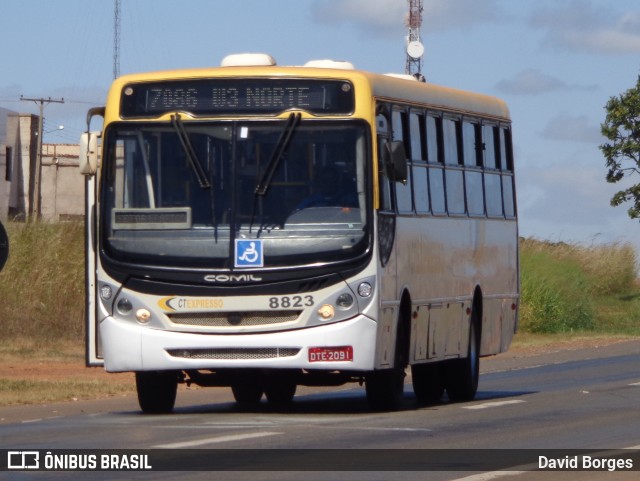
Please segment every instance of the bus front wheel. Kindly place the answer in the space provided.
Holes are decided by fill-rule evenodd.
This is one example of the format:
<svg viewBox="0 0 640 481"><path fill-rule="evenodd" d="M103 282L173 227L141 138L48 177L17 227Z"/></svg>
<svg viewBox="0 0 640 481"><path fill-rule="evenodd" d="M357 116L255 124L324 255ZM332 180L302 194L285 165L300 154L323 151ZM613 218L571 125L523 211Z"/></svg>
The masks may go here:
<svg viewBox="0 0 640 481"><path fill-rule="evenodd" d="M444 385L442 373L442 367L439 361L434 363L411 365L413 390L419 404L426 405L438 403L441 399L444 393Z"/></svg>
<svg viewBox="0 0 640 481"><path fill-rule="evenodd" d="M264 390L259 384L239 383L231 387L234 398L238 404L247 406L256 405L260 403Z"/></svg>
<svg viewBox="0 0 640 481"><path fill-rule="evenodd" d="M297 385L294 380L289 379L285 376L275 376L269 380L265 386L265 394L269 403L276 406L281 406L289 404L294 398L297 389Z"/></svg>
<svg viewBox="0 0 640 481"><path fill-rule="evenodd" d="M174 408L177 390L178 376L176 372L170 371L144 371L142 372L136 372L136 384L138 399L140 407L145 414L159 414L170 413Z"/></svg>
<svg viewBox="0 0 640 481"><path fill-rule="evenodd" d="M403 368L395 368L385 370L375 371L368 374L365 379L366 394L369 405L373 410L380 411L393 411L397 410L401 407L403 398L405 373Z"/></svg>

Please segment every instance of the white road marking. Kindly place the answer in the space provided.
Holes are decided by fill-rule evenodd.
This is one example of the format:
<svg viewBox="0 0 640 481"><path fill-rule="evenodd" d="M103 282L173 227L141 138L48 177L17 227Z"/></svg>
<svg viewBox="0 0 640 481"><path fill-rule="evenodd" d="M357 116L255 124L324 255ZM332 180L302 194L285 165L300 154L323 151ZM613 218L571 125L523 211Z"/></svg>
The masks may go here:
<svg viewBox="0 0 640 481"><path fill-rule="evenodd" d="M460 478L453 481L488 481L508 476L518 476L527 472L525 471L495 471L491 472L483 473L473 475L466 477Z"/></svg>
<svg viewBox="0 0 640 481"><path fill-rule="evenodd" d="M638 383L632 383L628 385L630 386L640 386L640 382L636 382Z"/></svg>
<svg viewBox="0 0 640 481"><path fill-rule="evenodd" d="M166 449L178 449L199 446L210 444L214 444L238 441L283 434L279 432L258 432L252 433L231 435L214 437L195 440L182 442L158 445L153 446L153 448Z"/></svg>
<svg viewBox="0 0 640 481"><path fill-rule="evenodd" d="M509 400L507 401L501 401L489 402L467 406L461 406L465 409L476 410L485 409L504 406L507 405L517 404L527 402L523 400Z"/></svg>
<svg viewBox="0 0 640 481"><path fill-rule="evenodd" d="M347 427L344 429L354 430L369 431L406 432L431 432L433 429L423 428L414 428L392 427Z"/></svg>

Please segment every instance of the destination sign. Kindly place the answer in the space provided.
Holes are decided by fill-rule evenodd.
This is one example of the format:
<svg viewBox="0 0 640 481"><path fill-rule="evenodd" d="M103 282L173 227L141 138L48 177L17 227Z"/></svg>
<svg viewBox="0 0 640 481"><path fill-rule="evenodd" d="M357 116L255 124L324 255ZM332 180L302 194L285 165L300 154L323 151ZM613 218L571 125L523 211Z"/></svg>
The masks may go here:
<svg viewBox="0 0 640 481"><path fill-rule="evenodd" d="M128 84L123 88L121 99L121 118L155 117L168 112L183 111L197 116L259 114L276 114L289 109L299 109L318 114L348 114L353 112L355 103L353 87L350 82L339 80L297 79L247 79L226 78L222 79L201 79Z"/></svg>

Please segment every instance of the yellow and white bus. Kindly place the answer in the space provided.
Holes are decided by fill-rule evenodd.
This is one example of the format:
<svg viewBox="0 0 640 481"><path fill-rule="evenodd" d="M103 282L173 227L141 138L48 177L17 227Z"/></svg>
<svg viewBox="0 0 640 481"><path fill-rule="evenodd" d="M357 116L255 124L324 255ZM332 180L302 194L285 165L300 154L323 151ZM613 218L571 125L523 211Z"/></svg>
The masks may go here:
<svg viewBox="0 0 640 481"><path fill-rule="evenodd" d="M231 387L238 403L290 402L299 385L339 385L349 382L365 382L367 399L374 409L396 409L402 400L406 373L410 370L415 396L420 403L437 402L446 392L450 400L473 400L478 386L479 358L507 350L516 329L519 292L518 239L510 116L506 105L499 99L432 85L409 78L358 71L346 62L316 61L300 67L279 67L269 55L252 54L227 56L220 67L127 75L114 80L104 107L89 110L88 125L96 114L104 118L101 132L87 132L82 139L81 172L87 176L87 365L103 365L108 372L135 371L139 402L143 412L167 412L173 410L178 383Z"/></svg>

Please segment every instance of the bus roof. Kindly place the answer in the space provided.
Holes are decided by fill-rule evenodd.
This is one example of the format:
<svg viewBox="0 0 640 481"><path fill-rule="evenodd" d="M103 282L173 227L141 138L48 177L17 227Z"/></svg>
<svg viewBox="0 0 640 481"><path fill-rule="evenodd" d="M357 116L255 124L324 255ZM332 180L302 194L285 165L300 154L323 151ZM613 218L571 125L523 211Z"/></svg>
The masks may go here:
<svg viewBox="0 0 640 481"><path fill-rule="evenodd" d="M510 121L509 109L503 100L489 95L475 93L406 78L406 76L374 73L354 69L295 66L233 66L159 71L124 75L115 80L111 87L119 98L119 92L126 84L140 82L188 79L237 77L260 78L288 77L305 78L350 79L356 85L367 84L374 98L458 113L483 116L505 121Z"/></svg>

